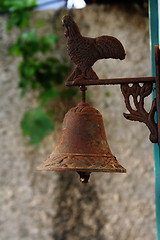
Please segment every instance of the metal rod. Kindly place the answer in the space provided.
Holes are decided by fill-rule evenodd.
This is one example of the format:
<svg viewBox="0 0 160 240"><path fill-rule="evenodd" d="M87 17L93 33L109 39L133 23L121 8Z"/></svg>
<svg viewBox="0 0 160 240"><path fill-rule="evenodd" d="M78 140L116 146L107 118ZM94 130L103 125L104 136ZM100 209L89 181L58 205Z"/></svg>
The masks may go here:
<svg viewBox="0 0 160 240"><path fill-rule="evenodd" d="M80 89L82 93L82 102L85 103L86 98L86 94L85 93L87 89L88 88L84 85L80 86Z"/></svg>
<svg viewBox="0 0 160 240"><path fill-rule="evenodd" d="M67 82L66 86L70 87L73 86L77 86L88 85L86 86L93 85L111 85L120 84L139 83L144 83L148 82L155 83L155 78L157 77L139 77L135 78L122 78L106 79L90 80L80 80L76 82L76 81L71 82Z"/></svg>

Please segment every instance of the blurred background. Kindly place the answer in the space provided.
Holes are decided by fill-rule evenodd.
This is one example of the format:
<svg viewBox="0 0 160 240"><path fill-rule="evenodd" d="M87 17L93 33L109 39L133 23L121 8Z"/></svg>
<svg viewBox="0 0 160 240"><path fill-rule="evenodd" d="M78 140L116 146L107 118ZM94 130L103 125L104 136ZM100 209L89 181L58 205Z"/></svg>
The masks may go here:
<svg viewBox="0 0 160 240"><path fill-rule="evenodd" d="M36 171L36 167L50 154L57 141L65 113L80 101L80 94L77 88L67 89L63 83L74 67L67 54L66 43L61 24L61 19L64 14L71 14L79 27L83 36L96 37L102 35L110 35L120 39L126 51L126 57L125 61L111 60L101 60L94 65L94 69L100 78L150 76L148 5L146 0L118 1L112 0L100 1L92 0L88 1L28 0L1 0L0 5L0 130L1 134L0 143L1 156L0 161L0 239L5 240L99 240L148 240L155 239L156 234L155 223L154 184L152 143L148 140L149 134L147 127L140 123L127 121L122 115L126 110L119 86L104 86L88 87L87 100L100 111L103 116L107 139L112 152L127 170L127 174L92 173L89 184L80 183L78 174L74 173L40 172ZM150 110L151 100L150 96L145 103L146 108Z"/></svg>

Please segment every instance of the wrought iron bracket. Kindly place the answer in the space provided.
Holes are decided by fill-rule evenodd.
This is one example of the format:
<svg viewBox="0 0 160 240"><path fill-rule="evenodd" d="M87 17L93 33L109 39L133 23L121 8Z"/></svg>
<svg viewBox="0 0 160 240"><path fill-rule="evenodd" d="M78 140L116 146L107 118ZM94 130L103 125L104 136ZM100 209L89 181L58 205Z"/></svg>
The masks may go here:
<svg viewBox="0 0 160 240"><path fill-rule="evenodd" d="M83 87L93 85L115 85L120 84L122 93L123 94L126 106L129 112L128 114L124 113L124 117L129 120L142 122L146 124L150 131L150 138L151 142L160 144L160 53L159 46L155 45L155 54L156 72L156 76L150 77L125 78L103 79L93 79L88 80L80 78L76 78L69 82L68 80L65 85L69 87L76 86ZM156 90L156 98L153 100L151 108L149 112L146 111L144 105L144 99L152 93L153 87L153 83ZM130 99L132 95L135 108L132 107ZM142 83L142 86L139 84ZM132 86L129 85L132 84Z"/></svg>
<svg viewBox="0 0 160 240"><path fill-rule="evenodd" d="M158 141L157 137L157 125L154 118L156 110L156 101L155 99L153 100L151 108L149 112L146 111L144 107L144 99L151 94L152 90L152 83L144 83L143 86L140 86L139 83L133 83L133 84L130 88L129 84L121 84L121 90L125 100L126 108L128 109L129 113L130 114L125 113L123 114L125 118L129 120L142 122L146 124L150 131L150 138L151 142L155 143ZM135 110L131 105L131 103L130 96L132 96L135 107Z"/></svg>

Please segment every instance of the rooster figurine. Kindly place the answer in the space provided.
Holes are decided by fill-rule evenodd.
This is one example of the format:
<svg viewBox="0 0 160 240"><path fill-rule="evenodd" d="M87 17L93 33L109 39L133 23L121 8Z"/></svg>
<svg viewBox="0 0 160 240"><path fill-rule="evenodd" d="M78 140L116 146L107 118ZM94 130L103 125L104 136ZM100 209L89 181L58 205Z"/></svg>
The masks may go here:
<svg viewBox="0 0 160 240"><path fill-rule="evenodd" d="M67 39L67 45L68 53L71 59L76 65L76 67L72 73L68 78L66 82L66 83L79 82L83 79L89 80L98 79L98 77L94 71L93 71L92 67L97 60L105 58L106 59L110 58L123 60L125 57L125 51L123 46L119 40L111 36L101 36L96 38L92 38L84 37L81 34L77 25L74 21L72 17L69 15L65 15L62 19L62 24L64 27L64 34Z"/></svg>

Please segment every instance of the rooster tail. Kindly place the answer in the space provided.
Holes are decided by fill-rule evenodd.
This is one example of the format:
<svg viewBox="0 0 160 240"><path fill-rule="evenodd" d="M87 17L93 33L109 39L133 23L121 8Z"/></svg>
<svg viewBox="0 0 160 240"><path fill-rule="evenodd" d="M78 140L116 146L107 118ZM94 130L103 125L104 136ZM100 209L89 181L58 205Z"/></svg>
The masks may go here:
<svg viewBox="0 0 160 240"><path fill-rule="evenodd" d="M98 58L100 59L105 58L110 58L123 60L125 57L125 51L123 46L119 40L113 37L109 36L103 36L96 38L96 47L97 49L99 54Z"/></svg>
<svg viewBox="0 0 160 240"><path fill-rule="evenodd" d="M119 51L117 55L117 58L121 59L119 60L124 60L126 55L123 45L122 45L120 41L119 44L120 42Z"/></svg>

